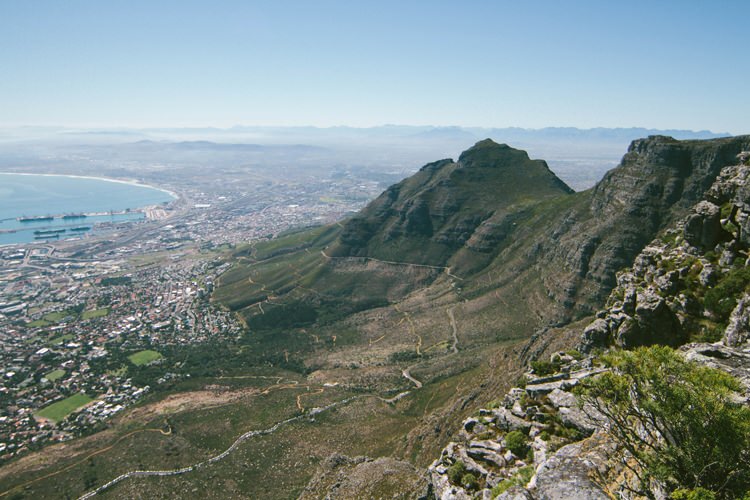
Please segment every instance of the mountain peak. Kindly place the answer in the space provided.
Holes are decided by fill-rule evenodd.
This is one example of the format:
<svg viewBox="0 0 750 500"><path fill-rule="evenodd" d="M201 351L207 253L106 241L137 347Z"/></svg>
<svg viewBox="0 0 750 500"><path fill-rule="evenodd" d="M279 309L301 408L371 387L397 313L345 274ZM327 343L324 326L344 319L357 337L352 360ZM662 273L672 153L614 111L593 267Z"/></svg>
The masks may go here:
<svg viewBox="0 0 750 500"><path fill-rule="evenodd" d="M337 251L339 255L371 256L386 260L398 260L399 256L410 253L421 258L423 263L443 266L460 248L476 246L474 234L493 232L498 220L529 205L551 197L570 195L573 191L551 172L543 160L531 160L526 152L487 139L479 142L460 155L458 162L443 160L427 165L414 175L391 187L346 224ZM495 244L507 236L503 231L503 236L495 238ZM490 245L485 251L494 251L499 247Z"/></svg>
<svg viewBox="0 0 750 500"><path fill-rule="evenodd" d="M491 147L496 147L504 149L513 149L505 143L499 144L490 138L486 138L486 139L479 141L473 146L469 150Z"/></svg>
<svg viewBox="0 0 750 500"><path fill-rule="evenodd" d="M513 148L503 143L499 144L489 138L478 142L473 146L461 154L459 158L459 163L466 167L477 165L486 166L491 165L501 167L521 164L529 161L529 157L526 151Z"/></svg>

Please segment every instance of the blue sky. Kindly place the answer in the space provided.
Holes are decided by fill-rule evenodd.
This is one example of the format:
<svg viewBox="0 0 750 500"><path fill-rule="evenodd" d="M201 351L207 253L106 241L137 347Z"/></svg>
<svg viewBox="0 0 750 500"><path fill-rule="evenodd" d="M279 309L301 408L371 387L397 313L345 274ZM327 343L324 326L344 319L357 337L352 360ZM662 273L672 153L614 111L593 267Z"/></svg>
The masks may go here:
<svg viewBox="0 0 750 500"><path fill-rule="evenodd" d="M0 125L130 126L343 125L418 124L540 128L545 126L686 128L750 134L750 62L748 58L750 5L749 1L514 1L340 0L197 1L5 0L0 1Z"/></svg>

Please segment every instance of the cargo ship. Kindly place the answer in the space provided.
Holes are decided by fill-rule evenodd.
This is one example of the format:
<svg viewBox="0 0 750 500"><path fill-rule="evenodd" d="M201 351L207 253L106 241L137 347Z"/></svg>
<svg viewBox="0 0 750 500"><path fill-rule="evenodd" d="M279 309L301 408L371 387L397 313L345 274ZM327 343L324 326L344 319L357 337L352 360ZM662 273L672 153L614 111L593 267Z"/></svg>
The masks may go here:
<svg viewBox="0 0 750 500"><path fill-rule="evenodd" d="M80 232L92 230L90 226L81 226L79 227L70 228L70 231L73 232Z"/></svg>
<svg viewBox="0 0 750 500"><path fill-rule="evenodd" d="M34 231L35 236L36 235L51 235L63 233L67 230L65 229L53 229L49 230L38 230Z"/></svg>
<svg viewBox="0 0 750 500"><path fill-rule="evenodd" d="M20 217L16 220L23 223L30 222L38 222L51 221L55 218L52 216L39 216L27 217L23 216L25 217Z"/></svg>
<svg viewBox="0 0 750 500"><path fill-rule="evenodd" d="M67 219L65 220L73 219L77 219L86 218L87 216L88 215L81 213L77 213L79 214L69 214L63 215L62 219Z"/></svg>

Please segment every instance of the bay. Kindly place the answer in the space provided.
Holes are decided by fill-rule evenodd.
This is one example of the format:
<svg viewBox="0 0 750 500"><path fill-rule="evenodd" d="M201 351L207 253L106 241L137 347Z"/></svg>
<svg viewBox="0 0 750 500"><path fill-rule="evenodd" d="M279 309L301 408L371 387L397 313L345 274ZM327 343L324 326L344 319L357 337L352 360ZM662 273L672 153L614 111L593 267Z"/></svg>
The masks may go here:
<svg viewBox="0 0 750 500"><path fill-rule="evenodd" d="M0 173L0 245L35 242L35 231L67 230L60 233L60 238L79 236L86 231L70 232L72 227L94 227L96 223L128 221L143 219L145 214L136 210L144 207L168 203L177 197L168 191L140 184L97 178L72 176ZM44 220L20 223L19 218L47 217L54 216L54 220ZM62 218L63 215L82 214L95 214L84 218ZM126 213L109 213L130 211Z"/></svg>

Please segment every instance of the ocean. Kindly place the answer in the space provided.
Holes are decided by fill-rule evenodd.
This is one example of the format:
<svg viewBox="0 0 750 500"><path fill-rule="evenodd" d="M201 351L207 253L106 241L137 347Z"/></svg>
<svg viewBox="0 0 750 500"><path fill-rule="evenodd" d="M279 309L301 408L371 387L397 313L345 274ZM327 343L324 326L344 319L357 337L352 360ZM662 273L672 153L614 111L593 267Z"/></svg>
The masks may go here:
<svg viewBox="0 0 750 500"><path fill-rule="evenodd" d="M39 241L38 236L66 238L79 237L87 232L84 228L103 222L113 222L143 219L144 214L135 210L146 206L156 205L173 201L176 196L165 190L136 184L96 178L56 175L34 175L7 173L0 173L0 245ZM52 219L21 222L18 218L47 218L51 215ZM71 217L76 214L95 214L105 214L78 218ZM133 212L110 215L109 212L122 212L128 210ZM70 230L78 227L77 231Z"/></svg>

